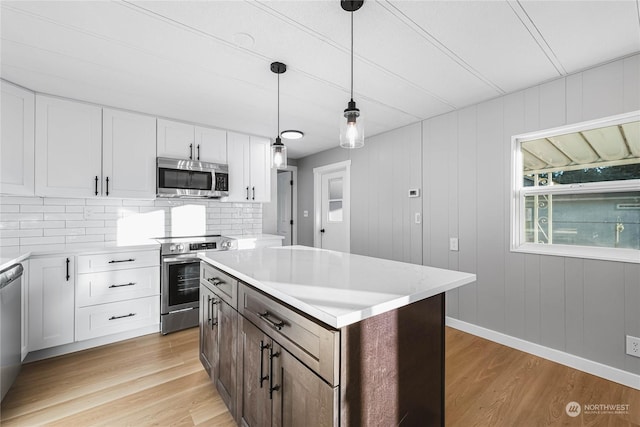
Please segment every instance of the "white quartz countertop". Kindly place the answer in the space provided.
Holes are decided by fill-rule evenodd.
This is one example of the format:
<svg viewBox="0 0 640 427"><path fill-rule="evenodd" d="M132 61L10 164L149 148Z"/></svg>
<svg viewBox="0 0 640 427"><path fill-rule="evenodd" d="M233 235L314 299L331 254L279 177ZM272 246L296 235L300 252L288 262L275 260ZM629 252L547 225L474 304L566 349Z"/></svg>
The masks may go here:
<svg viewBox="0 0 640 427"><path fill-rule="evenodd" d="M335 328L340 328L374 316L476 281L476 275L472 274L388 260L301 246L286 246L240 251L225 251L200 254L200 258L254 287Z"/></svg>
<svg viewBox="0 0 640 427"><path fill-rule="evenodd" d="M160 250L160 244L154 240L144 240L146 241L126 242L109 242L98 245L79 245L75 244L67 245L60 245L54 249L40 250L36 249L32 250L10 250L7 248L0 248L0 270L33 257L52 256L66 254L92 254L97 253L120 252L135 250Z"/></svg>

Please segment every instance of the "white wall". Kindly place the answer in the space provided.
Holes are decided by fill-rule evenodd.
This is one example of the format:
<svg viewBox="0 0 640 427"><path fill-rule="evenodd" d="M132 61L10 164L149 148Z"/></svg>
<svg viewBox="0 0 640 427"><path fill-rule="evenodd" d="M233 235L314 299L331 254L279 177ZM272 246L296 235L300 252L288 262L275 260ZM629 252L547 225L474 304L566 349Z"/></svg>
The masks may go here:
<svg viewBox="0 0 640 427"><path fill-rule="evenodd" d="M604 117L640 109L640 55L624 59L428 120L423 121L424 227L424 264L477 273L478 282L447 293L447 314L463 321L630 372L640 374L640 359L625 355L625 334L640 335L640 264L512 253L509 246L510 218L510 151L512 135ZM460 252L448 251L449 237L459 237Z"/></svg>
<svg viewBox="0 0 640 427"><path fill-rule="evenodd" d="M163 236L207 233L216 234L253 234L262 232L262 208L260 204L250 203L226 203L210 200L167 199L151 200L95 199L73 199L0 196L0 249L2 258L29 251L46 251L100 246L118 240L135 241L140 239Z"/></svg>

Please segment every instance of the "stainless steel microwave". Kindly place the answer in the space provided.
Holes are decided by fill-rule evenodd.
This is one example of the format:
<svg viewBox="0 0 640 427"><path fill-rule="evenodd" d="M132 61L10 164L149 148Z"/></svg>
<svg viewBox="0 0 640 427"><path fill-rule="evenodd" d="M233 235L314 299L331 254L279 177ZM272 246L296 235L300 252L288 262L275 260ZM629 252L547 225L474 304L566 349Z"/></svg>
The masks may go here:
<svg viewBox="0 0 640 427"><path fill-rule="evenodd" d="M229 183L228 178L228 166L224 164L210 163L197 161L166 158L157 158L157 197L210 198L219 198L228 196Z"/></svg>

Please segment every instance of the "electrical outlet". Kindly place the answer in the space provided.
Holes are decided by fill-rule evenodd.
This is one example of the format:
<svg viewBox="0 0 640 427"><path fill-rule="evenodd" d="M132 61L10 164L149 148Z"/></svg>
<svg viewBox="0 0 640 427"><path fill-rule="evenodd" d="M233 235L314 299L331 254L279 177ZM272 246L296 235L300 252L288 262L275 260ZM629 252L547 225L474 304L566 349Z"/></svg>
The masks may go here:
<svg viewBox="0 0 640 427"><path fill-rule="evenodd" d="M449 250L452 251L457 251L459 250L458 245L458 238L450 238L449 241Z"/></svg>
<svg viewBox="0 0 640 427"><path fill-rule="evenodd" d="M631 356L640 357L640 338L635 337L627 335L626 338L626 353Z"/></svg>

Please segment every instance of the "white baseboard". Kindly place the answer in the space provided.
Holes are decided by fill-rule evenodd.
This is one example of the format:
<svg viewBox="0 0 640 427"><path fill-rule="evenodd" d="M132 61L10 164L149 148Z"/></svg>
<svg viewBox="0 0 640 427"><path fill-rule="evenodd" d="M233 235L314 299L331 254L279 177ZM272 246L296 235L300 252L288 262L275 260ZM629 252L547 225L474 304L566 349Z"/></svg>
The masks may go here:
<svg viewBox="0 0 640 427"><path fill-rule="evenodd" d="M486 339L560 364L624 385L635 389L640 390L640 376L617 368L612 367L561 351L553 349L518 338L488 329L447 316L446 319L446 325L451 327Z"/></svg>

